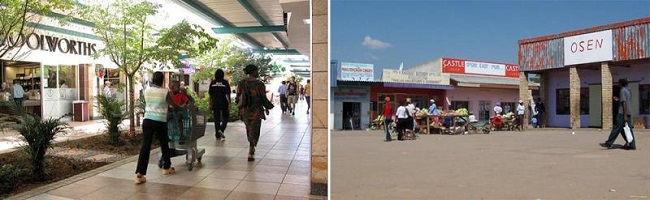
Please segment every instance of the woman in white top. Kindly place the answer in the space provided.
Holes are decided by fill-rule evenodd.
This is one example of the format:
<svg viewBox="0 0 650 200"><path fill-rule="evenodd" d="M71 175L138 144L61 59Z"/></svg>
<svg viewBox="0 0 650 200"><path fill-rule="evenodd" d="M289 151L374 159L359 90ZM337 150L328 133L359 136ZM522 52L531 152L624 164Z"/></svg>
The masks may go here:
<svg viewBox="0 0 650 200"><path fill-rule="evenodd" d="M525 107L523 104L523 100L519 100L519 104L517 107L517 112L516 116L517 124L516 124L518 129L521 131L523 131L523 122L525 111Z"/></svg>
<svg viewBox="0 0 650 200"><path fill-rule="evenodd" d="M410 127L412 127L412 121L413 121L408 112L405 101L402 101L397 109L396 114L397 118L397 122L398 140L403 140L403 138L404 130Z"/></svg>

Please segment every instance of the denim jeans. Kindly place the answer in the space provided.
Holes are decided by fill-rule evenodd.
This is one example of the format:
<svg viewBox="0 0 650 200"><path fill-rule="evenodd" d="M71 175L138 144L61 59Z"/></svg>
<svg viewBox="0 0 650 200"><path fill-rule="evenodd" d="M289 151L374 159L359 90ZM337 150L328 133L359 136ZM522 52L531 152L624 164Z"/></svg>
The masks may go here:
<svg viewBox="0 0 650 200"><path fill-rule="evenodd" d="M384 127L386 134L386 140L388 141L392 140L391 137L390 131L389 129L391 122L392 124L392 119L388 117L386 117L384 123Z"/></svg>

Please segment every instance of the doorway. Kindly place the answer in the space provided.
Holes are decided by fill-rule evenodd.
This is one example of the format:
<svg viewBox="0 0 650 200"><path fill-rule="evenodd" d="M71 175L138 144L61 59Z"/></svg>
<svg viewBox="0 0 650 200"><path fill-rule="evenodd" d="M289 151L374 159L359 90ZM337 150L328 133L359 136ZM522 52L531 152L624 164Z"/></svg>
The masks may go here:
<svg viewBox="0 0 650 200"><path fill-rule="evenodd" d="M342 117L343 130L360 130L361 118L360 119L361 107L361 103L357 102L343 102L343 119Z"/></svg>

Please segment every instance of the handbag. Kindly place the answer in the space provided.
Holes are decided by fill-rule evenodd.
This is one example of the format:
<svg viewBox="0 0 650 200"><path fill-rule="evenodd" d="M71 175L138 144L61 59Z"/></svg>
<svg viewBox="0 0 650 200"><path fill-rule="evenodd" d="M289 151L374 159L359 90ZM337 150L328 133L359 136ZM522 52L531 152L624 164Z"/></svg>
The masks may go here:
<svg viewBox="0 0 650 200"><path fill-rule="evenodd" d="M628 141L626 142L630 143L634 140L630 127L629 127L627 122L626 122L624 127L623 128L625 135Z"/></svg>

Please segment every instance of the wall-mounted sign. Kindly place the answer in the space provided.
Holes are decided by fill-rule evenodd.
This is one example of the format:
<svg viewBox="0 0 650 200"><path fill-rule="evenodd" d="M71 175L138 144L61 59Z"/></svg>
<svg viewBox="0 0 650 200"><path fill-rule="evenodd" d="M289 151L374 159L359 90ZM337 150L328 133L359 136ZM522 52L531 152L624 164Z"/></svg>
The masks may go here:
<svg viewBox="0 0 650 200"><path fill-rule="evenodd" d="M612 60L613 56L612 35L612 31L609 30L597 32L569 37L564 38L564 66L579 64L599 62Z"/></svg>
<svg viewBox="0 0 650 200"><path fill-rule="evenodd" d="M333 92L333 97L335 100L360 101L369 101L370 87L364 86L342 86L340 85L336 88L332 88Z"/></svg>
<svg viewBox="0 0 650 200"><path fill-rule="evenodd" d="M496 63L479 62L448 58L442 58L442 72L445 73L468 74L485 75L495 76L512 77L519 77L519 67L516 65Z"/></svg>
<svg viewBox="0 0 650 200"><path fill-rule="evenodd" d="M412 83L430 84L443 85L449 85L450 76L448 74L444 74L435 72L429 72L407 71L402 71L390 69L383 69L382 81L387 82Z"/></svg>
<svg viewBox="0 0 650 200"><path fill-rule="evenodd" d="M340 62L341 66L340 75L341 80L346 80L367 81L374 81L374 65L370 64L352 63Z"/></svg>
<svg viewBox="0 0 650 200"><path fill-rule="evenodd" d="M4 40L0 40L0 47L7 45L7 46L12 47L20 47L26 45L29 49L34 50L40 50L45 51L88 56L95 54L97 50L96 51L97 44L93 43L89 43L81 41L53 36L45 35L33 32L25 36L25 35L21 33L17 36L9 36Z"/></svg>

